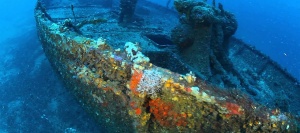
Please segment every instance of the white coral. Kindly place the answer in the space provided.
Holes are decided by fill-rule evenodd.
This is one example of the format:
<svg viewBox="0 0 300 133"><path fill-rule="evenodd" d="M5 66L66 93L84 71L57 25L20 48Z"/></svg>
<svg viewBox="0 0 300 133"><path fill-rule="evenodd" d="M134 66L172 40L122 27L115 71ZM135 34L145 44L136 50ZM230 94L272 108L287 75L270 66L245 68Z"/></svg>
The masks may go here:
<svg viewBox="0 0 300 133"><path fill-rule="evenodd" d="M156 95L158 91L159 92L162 85L162 81L161 80L162 76L161 73L156 70L152 69L148 70L144 70L142 78L138 86L137 91L141 93L146 93L152 95Z"/></svg>
<svg viewBox="0 0 300 133"><path fill-rule="evenodd" d="M142 69L144 69L144 65L147 63L149 63L150 59L147 57L141 52L139 46L138 48L138 44L130 43L132 42L127 42L125 45L125 50L127 54L127 58L128 56L129 58L134 64L134 69L144 70Z"/></svg>

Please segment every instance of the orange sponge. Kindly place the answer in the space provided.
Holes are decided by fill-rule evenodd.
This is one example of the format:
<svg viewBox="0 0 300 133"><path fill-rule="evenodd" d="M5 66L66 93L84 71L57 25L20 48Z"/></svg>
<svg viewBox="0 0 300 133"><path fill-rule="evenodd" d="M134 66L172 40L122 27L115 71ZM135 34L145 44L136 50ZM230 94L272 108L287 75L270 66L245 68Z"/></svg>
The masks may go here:
<svg viewBox="0 0 300 133"><path fill-rule="evenodd" d="M137 90L136 90L141 79L143 75L143 72L142 71L134 70L134 74L133 72L130 83L130 87L131 91L135 94L138 94Z"/></svg>

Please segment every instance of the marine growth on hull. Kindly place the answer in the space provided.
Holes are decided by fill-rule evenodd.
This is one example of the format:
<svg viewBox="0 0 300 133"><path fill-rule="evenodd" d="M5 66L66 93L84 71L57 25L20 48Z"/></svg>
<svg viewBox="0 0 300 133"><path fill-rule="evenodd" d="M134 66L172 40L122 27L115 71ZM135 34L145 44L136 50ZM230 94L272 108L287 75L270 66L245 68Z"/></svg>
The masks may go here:
<svg viewBox="0 0 300 133"><path fill-rule="evenodd" d="M158 5L146 0L103 0L95 1L78 0L74 2L58 1L48 1L38 0L35 10L35 15L39 37L47 57L67 87L76 97L83 106L99 123L108 132L266 132L299 132L299 119L296 114L299 106L300 97L288 97L293 93L300 93L299 82L269 58L254 48L233 37L238 27L237 21L234 15L224 9L222 3L190 0L168 0L165 6Z"/></svg>

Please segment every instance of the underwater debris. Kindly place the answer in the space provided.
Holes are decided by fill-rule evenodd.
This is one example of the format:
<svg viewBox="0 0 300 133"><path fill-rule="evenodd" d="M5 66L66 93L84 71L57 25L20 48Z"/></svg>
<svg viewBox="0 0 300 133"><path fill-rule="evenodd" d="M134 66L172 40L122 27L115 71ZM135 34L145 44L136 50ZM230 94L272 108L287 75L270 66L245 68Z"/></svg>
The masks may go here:
<svg viewBox="0 0 300 133"><path fill-rule="evenodd" d="M119 19L119 23L127 23L132 22L134 14L134 13L136 6L138 0L121 0L120 3L120 7L121 11L119 17L120 15Z"/></svg>

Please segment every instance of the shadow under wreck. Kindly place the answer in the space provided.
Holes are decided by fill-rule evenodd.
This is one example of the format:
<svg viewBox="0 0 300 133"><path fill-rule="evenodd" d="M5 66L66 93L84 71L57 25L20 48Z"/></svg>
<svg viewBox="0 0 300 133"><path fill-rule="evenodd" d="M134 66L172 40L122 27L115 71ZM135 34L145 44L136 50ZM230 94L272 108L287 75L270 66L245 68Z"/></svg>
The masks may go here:
<svg viewBox="0 0 300 133"><path fill-rule="evenodd" d="M202 2L198 2L191 0L174 0L174 6L176 10L154 4L148 1L126 0L120 0L120 4L116 6L116 1L106 0L99 2L80 0L76 3L70 3L70 6L61 6L56 2L56 6L50 1L39 0L35 9L35 15L39 38L48 59L65 84L78 99L83 106L99 123L108 132L260 132L299 132L299 119L296 115L299 106L300 97L292 94L300 94L299 82L268 57L255 49L232 36L237 28L237 22L234 15L224 10L222 4L215 5L214 0L212 5Z"/></svg>

